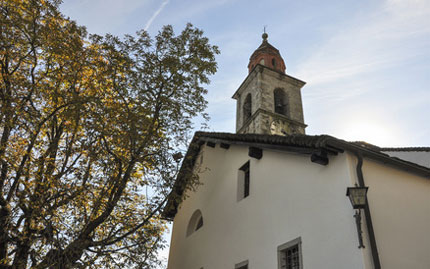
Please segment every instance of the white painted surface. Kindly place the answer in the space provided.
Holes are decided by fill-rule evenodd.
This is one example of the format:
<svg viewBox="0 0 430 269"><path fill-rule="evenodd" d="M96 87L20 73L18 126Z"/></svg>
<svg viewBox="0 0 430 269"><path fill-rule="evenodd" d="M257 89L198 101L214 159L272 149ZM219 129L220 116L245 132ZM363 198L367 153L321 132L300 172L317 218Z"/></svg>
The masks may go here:
<svg viewBox="0 0 430 269"><path fill-rule="evenodd" d="M205 147L202 167L208 168L201 176L202 185L184 201L179 209L174 221L168 269L198 269L202 267L206 269L234 268L235 264L249 259L249 269L277 268L277 246L301 236L304 268L344 268L353 269L364 268L364 260L362 251L358 249L357 235L352 208L345 194L346 188L351 185L351 170L345 154L330 158L330 164L326 167L311 162L309 156L264 150L262 160L248 158L248 147L231 145L229 150L221 149L217 144L216 148ZM250 196L237 202L237 170L250 159ZM189 219L196 209L201 209L205 226L186 238L186 231Z"/></svg>
<svg viewBox="0 0 430 269"><path fill-rule="evenodd" d="M379 163L365 160L363 167L363 174L365 183L369 188L368 197L373 224L382 268L399 269L409 268L420 269L426 269L430 268L430 235L429 231L430 223L430 179L423 178L394 168L385 166Z"/></svg>
<svg viewBox="0 0 430 269"><path fill-rule="evenodd" d="M393 157L395 157L408 161L413 162L422 166L424 166L430 168L430 151L387 151L383 152Z"/></svg>

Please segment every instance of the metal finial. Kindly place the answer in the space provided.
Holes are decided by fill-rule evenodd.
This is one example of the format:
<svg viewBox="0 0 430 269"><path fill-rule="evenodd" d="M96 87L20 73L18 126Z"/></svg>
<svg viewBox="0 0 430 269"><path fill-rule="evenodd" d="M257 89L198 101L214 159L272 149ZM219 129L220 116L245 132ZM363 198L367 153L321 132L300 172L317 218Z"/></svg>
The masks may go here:
<svg viewBox="0 0 430 269"><path fill-rule="evenodd" d="M263 41L267 41L268 35L266 32L266 26L267 28L266 24L263 29L263 34L262 35Z"/></svg>

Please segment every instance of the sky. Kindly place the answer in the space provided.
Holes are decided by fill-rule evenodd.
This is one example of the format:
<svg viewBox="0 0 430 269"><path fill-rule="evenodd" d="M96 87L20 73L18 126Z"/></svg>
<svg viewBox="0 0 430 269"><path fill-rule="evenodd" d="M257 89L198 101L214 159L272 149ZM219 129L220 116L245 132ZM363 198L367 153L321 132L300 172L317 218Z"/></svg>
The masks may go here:
<svg viewBox="0 0 430 269"><path fill-rule="evenodd" d="M190 22L203 30L211 43L219 46L221 53L217 58L219 68L217 74L211 77L208 96L209 131L235 132L235 101L231 97L247 75L247 66L251 53L261 44L261 35L265 25L269 36L269 42L279 49L287 67L287 74L307 82L302 91L306 130L309 135L327 134L349 141L364 141L386 147L409 146L430 146L430 90L430 0L363 0L359 1L339 0L322 1L316 0L267 0L263 1L241 0L65 0L61 7L62 12L80 24L86 26L89 32L103 35L109 33L119 36L133 34L138 30L145 29L153 36L166 24L171 24L178 33Z"/></svg>
<svg viewBox="0 0 430 269"><path fill-rule="evenodd" d="M364 141L383 147L418 146L430 146L430 0L300 0L101 0L64 0L61 9L64 14L87 28L88 32L102 35L109 33L119 36L132 33L145 28L153 37L165 24L171 24L178 34L189 21L203 31L212 44L219 46L221 53L217 58L218 72L212 77L208 95L209 131L226 132L235 132L235 121L236 103L231 97L248 74L247 67L250 55L260 44L264 25L269 36L268 41L279 50L286 64L286 73L308 83L302 89L303 105L307 135L327 134L349 141Z"/></svg>

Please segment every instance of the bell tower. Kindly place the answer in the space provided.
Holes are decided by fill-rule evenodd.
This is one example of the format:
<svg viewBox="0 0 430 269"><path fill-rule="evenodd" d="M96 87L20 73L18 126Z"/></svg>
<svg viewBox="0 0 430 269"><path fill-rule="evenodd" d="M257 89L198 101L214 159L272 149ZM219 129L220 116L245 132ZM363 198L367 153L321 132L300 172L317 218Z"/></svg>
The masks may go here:
<svg viewBox="0 0 430 269"><path fill-rule="evenodd" d="M285 73L286 68L285 64L278 50L267 41L268 36L265 32L262 36L263 40L261 44L252 54L248 66L249 73L233 96L237 101L236 124L236 133L245 133L268 134L280 135L297 134L305 134L306 125L304 121L301 93L301 89L306 83Z"/></svg>

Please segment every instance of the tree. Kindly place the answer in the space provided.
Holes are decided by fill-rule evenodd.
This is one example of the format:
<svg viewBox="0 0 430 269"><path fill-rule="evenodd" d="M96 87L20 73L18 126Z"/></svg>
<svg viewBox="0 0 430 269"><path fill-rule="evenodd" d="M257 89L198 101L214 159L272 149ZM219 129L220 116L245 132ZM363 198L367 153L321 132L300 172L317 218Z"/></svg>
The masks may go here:
<svg viewBox="0 0 430 269"><path fill-rule="evenodd" d="M0 263L0 268L70 268L74 267L133 268L153 268L157 263L157 250L165 245L161 236L165 226L160 213L171 189L178 164L172 158L175 148L188 134L193 116L203 115L207 104L203 96L207 91L202 85L209 83L208 76L216 72L215 55L220 52L203 35L202 31L189 24L176 36L171 26L165 26L153 40L145 31L138 32L136 36L126 36L122 39L111 35L101 36L87 34L85 29L62 15L58 9L60 1L50 0L2 0L0 23L1 48L0 61L1 66L0 83Z"/></svg>

